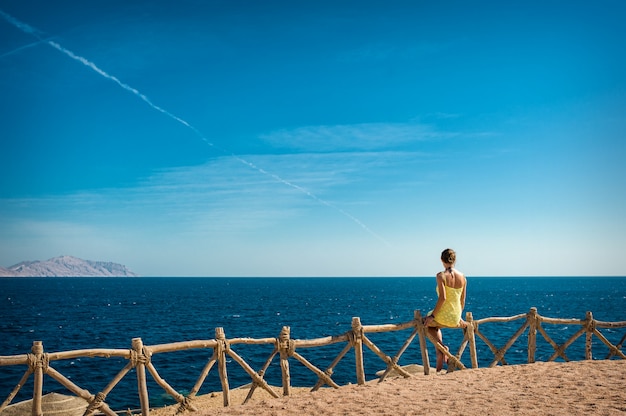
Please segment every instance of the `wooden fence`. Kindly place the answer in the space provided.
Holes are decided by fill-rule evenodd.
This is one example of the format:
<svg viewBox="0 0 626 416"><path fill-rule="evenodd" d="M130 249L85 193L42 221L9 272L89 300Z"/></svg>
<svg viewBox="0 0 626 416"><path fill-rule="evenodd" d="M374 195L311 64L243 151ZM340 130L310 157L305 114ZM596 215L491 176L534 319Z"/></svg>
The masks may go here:
<svg viewBox="0 0 626 416"><path fill-rule="evenodd" d="M372 351L386 366L386 370L378 381L383 381L393 369L405 378L412 376L398 364L401 357L414 340L418 338L424 374L429 375L430 368L426 339L448 357L448 372L466 368L462 361L462 357L469 344L471 368L478 368L476 337L483 341L494 355L489 367L499 364L507 365L505 354L522 334L528 329L527 363L535 362L538 331L554 350L548 361L560 358L570 361L565 350L576 340L585 333L585 359L592 359L592 339L594 335L609 349L605 359L617 358L626 359L622 349L626 333L615 346L600 332L600 328L626 328L626 322L604 322L593 319L592 312L587 312L585 319L561 319L541 317L535 307L527 313L509 317L492 317L474 320L471 311L466 314L467 328L463 329L463 338L457 354L450 353L445 347L430 336L425 326L420 311L415 311L413 320L399 324L363 325L358 317L352 319L351 329L343 334L314 339L291 339L289 327L283 327L277 338L226 338L223 328L215 328L215 339L189 341L147 346L143 344L141 338L133 338L131 349L91 349L44 353L42 341L34 341L30 354L9 356L0 356L0 366L27 365L26 371L15 387L0 406L0 412L9 405L30 376L34 375L32 402L32 415L42 415L42 398L44 375L51 377L77 396L89 402L85 415L91 415L98 412L111 416L117 415L105 401L112 389L134 368L136 373L141 414L147 416L150 412L146 370L160 387L179 404L178 413L196 410L193 403L208 374L216 364L223 393L223 406L231 405L229 379L226 362L228 357L235 361L250 377L252 384L244 403L250 399L257 388L262 388L275 398L280 395L264 378L274 359L278 355L282 380L282 395L291 395L290 360L296 360L317 376L318 380L310 391L315 391L325 385L335 388L340 387L332 378L335 367L350 351L354 349L356 380L360 386L366 382L364 367L364 346ZM160 376L151 359L154 355L190 349L213 349L213 354L202 370L191 390L184 396ZM83 357L119 357L129 361L106 386L102 391L94 394L82 388L51 366L53 361L77 359ZM299 351L308 348L313 348L342 343L346 345L324 371L306 359ZM496 347L480 329L487 323L508 323L522 320L521 326L501 348ZM373 342L367 334L409 330L413 330L396 353L389 355ZM255 370L233 348L240 344L273 346L273 350L259 370ZM580 325L580 329L560 345L548 335L542 324Z"/></svg>

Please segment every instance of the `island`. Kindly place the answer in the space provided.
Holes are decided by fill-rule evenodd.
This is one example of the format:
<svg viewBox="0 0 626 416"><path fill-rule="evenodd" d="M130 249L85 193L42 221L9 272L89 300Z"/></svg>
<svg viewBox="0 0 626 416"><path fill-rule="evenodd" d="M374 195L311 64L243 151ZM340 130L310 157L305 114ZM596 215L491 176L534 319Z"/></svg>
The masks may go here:
<svg viewBox="0 0 626 416"><path fill-rule="evenodd" d="M124 265L112 262L84 260L76 257L64 255L43 261L24 261L7 268L0 267L0 277L139 277Z"/></svg>

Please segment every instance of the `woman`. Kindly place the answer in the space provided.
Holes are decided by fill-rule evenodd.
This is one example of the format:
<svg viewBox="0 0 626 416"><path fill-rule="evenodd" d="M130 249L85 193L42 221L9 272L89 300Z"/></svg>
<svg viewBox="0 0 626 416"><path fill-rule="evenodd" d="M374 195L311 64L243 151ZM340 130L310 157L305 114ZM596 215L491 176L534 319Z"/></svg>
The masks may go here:
<svg viewBox="0 0 626 416"><path fill-rule="evenodd" d="M441 329L443 327L451 328L466 327L467 323L461 319L462 311L465 305L466 291L466 279L464 274L454 268L456 261L456 254L453 250L448 248L441 253L441 260L444 267L444 271L439 272L436 277L437 281L437 289L438 299L435 308L431 311L425 319L424 323L428 328L429 333L439 341L443 345ZM436 371L440 372L447 357L438 349L436 349L437 357Z"/></svg>

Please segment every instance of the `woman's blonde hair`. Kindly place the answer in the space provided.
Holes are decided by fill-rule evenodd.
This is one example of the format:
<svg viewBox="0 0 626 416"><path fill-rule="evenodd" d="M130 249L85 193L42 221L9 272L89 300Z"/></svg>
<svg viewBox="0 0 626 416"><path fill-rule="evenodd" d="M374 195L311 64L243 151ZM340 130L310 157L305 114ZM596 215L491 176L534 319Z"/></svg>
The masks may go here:
<svg viewBox="0 0 626 416"><path fill-rule="evenodd" d="M454 250L449 248L446 248L441 254L441 260L445 263L452 265L455 264L456 260L456 254Z"/></svg>

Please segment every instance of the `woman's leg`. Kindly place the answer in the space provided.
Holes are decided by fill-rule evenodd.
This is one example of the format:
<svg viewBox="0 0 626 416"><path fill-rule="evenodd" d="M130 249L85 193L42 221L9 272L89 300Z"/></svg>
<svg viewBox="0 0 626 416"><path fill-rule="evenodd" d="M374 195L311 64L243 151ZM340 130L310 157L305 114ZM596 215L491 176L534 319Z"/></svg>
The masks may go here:
<svg viewBox="0 0 626 416"><path fill-rule="evenodd" d="M439 372L442 370L444 362L447 361L445 356L440 350L436 348L436 371ZM432 337L434 337L437 341L443 345L442 333L440 328L436 327L429 327L428 330Z"/></svg>

